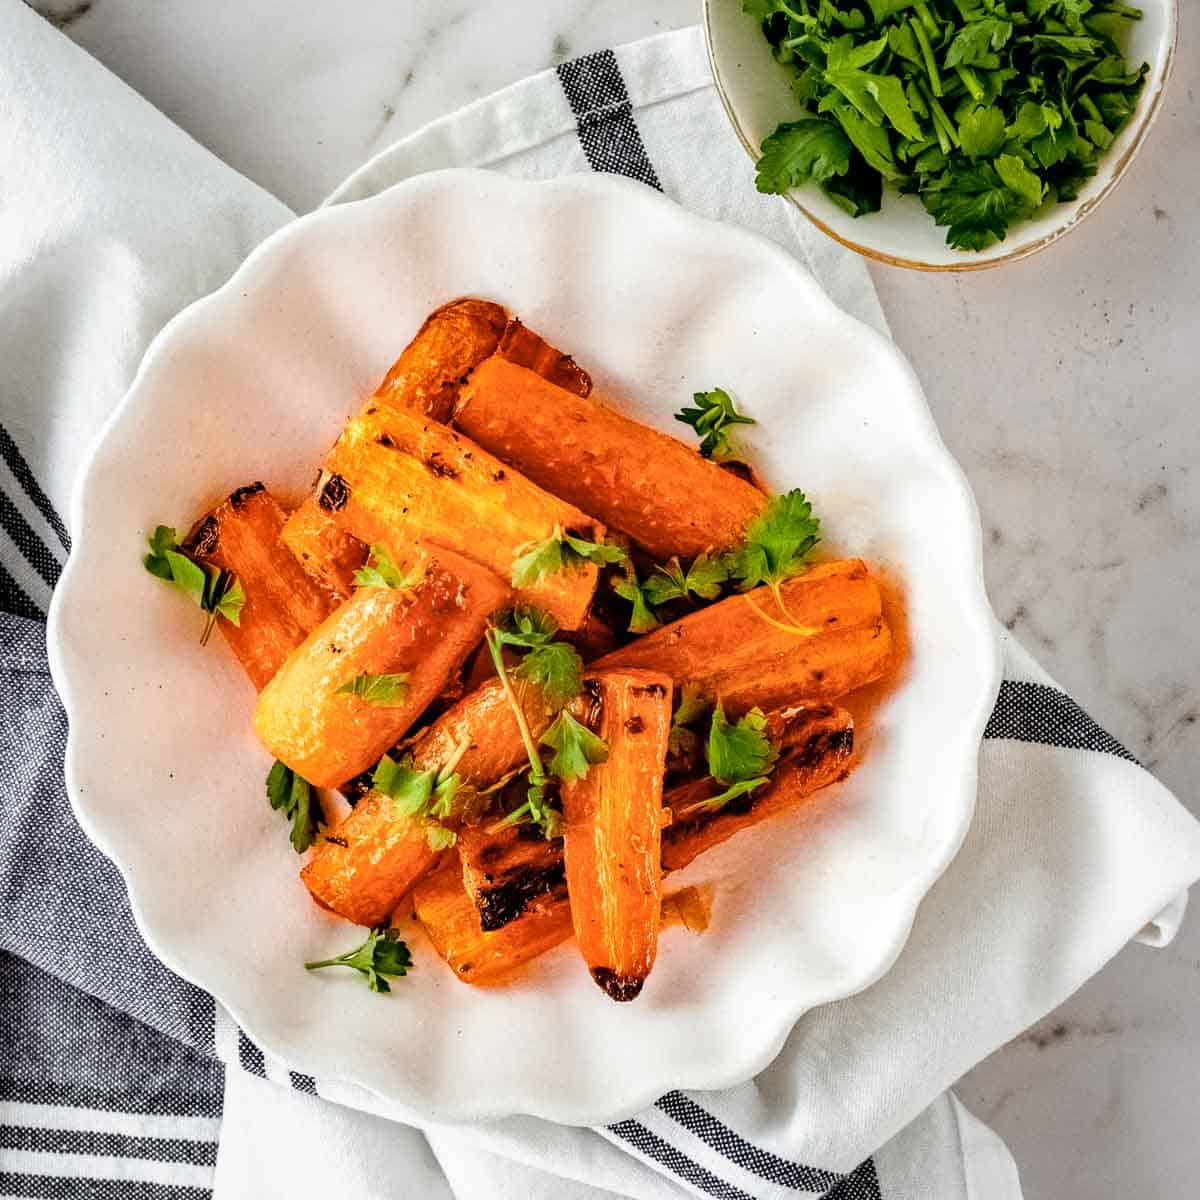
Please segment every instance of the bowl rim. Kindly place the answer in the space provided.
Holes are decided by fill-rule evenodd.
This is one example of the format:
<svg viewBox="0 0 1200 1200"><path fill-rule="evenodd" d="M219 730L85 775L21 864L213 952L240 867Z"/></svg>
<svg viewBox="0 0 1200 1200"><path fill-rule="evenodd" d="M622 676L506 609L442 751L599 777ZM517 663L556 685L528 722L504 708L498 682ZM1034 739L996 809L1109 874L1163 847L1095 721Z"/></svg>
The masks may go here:
<svg viewBox="0 0 1200 1200"><path fill-rule="evenodd" d="M973 600L971 622L979 625L980 662L986 658L972 710L963 714L963 735L975 748L962 764L964 801L919 872L891 895L893 936L868 969L858 968L822 1004L846 998L872 985L890 969L907 944L918 907L958 853L973 821L978 777L978 748L1000 684L1001 654L982 574L982 532L977 505L964 472L942 439L912 368L892 341L838 308L797 258L761 234L701 216L632 180L593 172L531 181L477 169L454 168L423 174L364 199L317 210L282 227L254 249L224 285L174 316L152 341L128 391L92 442L69 502L73 528L85 531L88 498L109 465L103 455L105 443L139 406L153 366L171 347L239 308L241 292L260 289L275 256L303 241L309 228L355 221L357 213L397 206L410 192L476 183L510 192L586 192L653 207L702 234L717 229L729 242L777 262L842 319L859 327L863 337L883 349L912 383L913 414L965 508L970 530L964 571ZM89 838L116 864L126 884L134 921L151 951L173 971L210 994L257 1045L269 1055L338 1089L337 1099L375 1112L360 1097L373 1096L395 1120L479 1121L526 1115L563 1123L599 1126L644 1110L669 1088L718 1090L750 1080L775 1059L800 1018L813 1007L782 1006L786 1012L756 1044L755 1051L741 1053L722 1070L703 1069L699 1060L668 1084L647 1074L617 1098L590 1106L578 1099L543 1096L523 1102L450 1099L387 1089L374 1082L320 1068L270 1017L247 1012L219 981L197 978L154 914L160 906L155 885L135 862L129 866L109 821L85 801L77 774L82 736L71 721L65 762L67 791L74 814ZM78 538L51 601L47 638L51 673L69 718L77 706L77 650L70 649L70 610L78 606L75 583L83 564L84 536Z"/></svg>
<svg viewBox="0 0 1200 1200"><path fill-rule="evenodd" d="M816 227L835 241L868 259L887 265L928 273L958 273L982 271L1028 258L1058 241L1080 225L1115 189L1141 148L1152 125L1160 112L1165 92L1172 76L1179 38L1180 0L1162 0L1167 18L1169 40L1160 78L1129 145L1116 161L1108 180L1097 194L1069 209L1066 218L1056 229L1038 239L1015 247L1008 253L984 260L966 260L949 263L935 263L889 254L877 248L863 245L837 232L800 201L798 188L781 194ZM735 134L752 161L758 161L759 152L734 109L719 63L713 30L712 14L716 5L735 0L703 0L703 25L706 49L716 92Z"/></svg>

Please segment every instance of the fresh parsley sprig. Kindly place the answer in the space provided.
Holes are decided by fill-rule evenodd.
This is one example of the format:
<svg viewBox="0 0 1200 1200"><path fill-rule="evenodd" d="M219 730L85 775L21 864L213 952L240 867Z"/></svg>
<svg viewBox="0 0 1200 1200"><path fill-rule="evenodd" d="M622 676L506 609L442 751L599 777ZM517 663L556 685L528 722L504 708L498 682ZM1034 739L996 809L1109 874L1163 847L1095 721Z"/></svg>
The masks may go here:
<svg viewBox="0 0 1200 1200"><path fill-rule="evenodd" d="M149 573L175 586L192 600L207 616L200 640L204 646L209 639L219 614L236 626L240 625L240 614L245 602L245 594L237 577L231 571L199 565L181 551L175 529L159 524L148 538L149 549L142 563Z"/></svg>
<svg viewBox="0 0 1200 1200"><path fill-rule="evenodd" d="M354 949L331 959L306 962L304 967L309 971L337 966L346 967L359 972L365 977L369 991L380 993L390 992L391 987L385 976L404 977L413 965L411 954L406 944L393 929L377 929L370 932L365 942Z"/></svg>
<svg viewBox="0 0 1200 1200"><path fill-rule="evenodd" d="M363 673L348 681L337 689L337 694L352 695L376 707L401 707L406 703L410 693L409 673L389 673L375 674Z"/></svg>
<svg viewBox="0 0 1200 1200"><path fill-rule="evenodd" d="M413 588L421 579L424 573L421 563L411 565L406 570L397 563L385 545L377 543L370 546L368 564L354 571L354 581L357 587L373 587L397 589Z"/></svg>
<svg viewBox="0 0 1200 1200"><path fill-rule="evenodd" d="M746 592L763 585L768 587L786 621L780 621L763 612L750 596L746 598L763 619L789 632L802 636L811 636L820 630L797 623L788 611L781 590L782 583L807 569L806 558L820 541L820 522L812 513L811 504L798 488L773 498L762 513L749 524L743 543L729 557L730 574L739 581L739 590Z"/></svg>
<svg viewBox="0 0 1200 1200"><path fill-rule="evenodd" d="M675 419L693 428L701 438L699 452L703 457L717 459L730 457L734 452L730 435L731 427L740 424L755 424L755 420L738 411L732 398L724 389L718 387L706 392L693 393L694 406L683 408L675 414Z"/></svg>
<svg viewBox="0 0 1200 1200"><path fill-rule="evenodd" d="M690 757L699 751L699 738L692 727L712 708L711 703L703 694L699 686L691 683L685 683L682 688L678 705L673 715L668 744L669 754Z"/></svg>
<svg viewBox="0 0 1200 1200"><path fill-rule="evenodd" d="M578 651L568 643L554 640L560 628L549 614L535 608L518 608L500 615L489 631L489 645L526 651L513 673L518 677L538 686L547 702L553 707L560 708L578 695L582 684L583 664Z"/></svg>
<svg viewBox="0 0 1200 1200"><path fill-rule="evenodd" d="M627 562L624 574L612 580L612 587L616 594L630 603L632 607L627 631L639 635L647 633L659 627L660 622L652 607L652 603L649 597L649 581L640 581L632 562Z"/></svg>
<svg viewBox="0 0 1200 1200"><path fill-rule="evenodd" d="M684 814L696 811L717 812L735 797L754 791L768 782L778 758L778 751L766 734L766 717L757 707L732 724L727 718L719 700L713 710L706 750L710 777L725 790L689 807Z"/></svg>
<svg viewBox="0 0 1200 1200"><path fill-rule="evenodd" d="M645 585L646 599L656 607L675 599L689 599L694 596L698 599L709 601L717 599L721 595L722 585L729 579L729 564L720 556L714 556L707 553L700 554L685 570L676 556L664 565L657 565Z"/></svg>
<svg viewBox="0 0 1200 1200"><path fill-rule="evenodd" d="M627 556L625 550L619 546L603 542L593 542L564 531L560 526L556 526L551 537L540 542L532 542L518 548L512 567L511 583L518 588L531 586L546 577L567 570L577 569L590 562L598 565L623 562Z"/></svg>
<svg viewBox="0 0 1200 1200"><path fill-rule="evenodd" d="M537 610L519 609L502 615L487 629L485 640L500 682L522 738L529 766L525 802L498 822L496 828L529 822L537 826L548 840L562 833L562 813L551 804L550 791L554 779L583 778L591 764L605 760L607 745L566 711L565 706L578 695L582 685L582 662L574 648L565 643L552 642L558 627L551 617ZM539 687L546 702L558 711L554 720L539 740L535 741L526 716L512 684L512 675L522 676ZM511 674L502 653L505 647L527 650L522 661ZM548 769L541 756L541 744L553 751Z"/></svg>
<svg viewBox="0 0 1200 1200"><path fill-rule="evenodd" d="M309 783L285 764L277 760L270 769L266 782L266 793L272 809L282 811L291 824L290 840L295 853L302 853L311 847L318 836L318 828L323 818L321 807L314 790Z"/></svg>
<svg viewBox="0 0 1200 1200"><path fill-rule="evenodd" d="M454 802L463 786L461 778L455 769L469 745L465 740L458 745L445 763L438 768L418 769L414 766L411 754L397 761L385 754L376 767L372 780L372 788L393 799L395 815L421 821L427 844L432 850L442 850L454 845L457 839L455 831L444 823L454 816Z"/></svg>

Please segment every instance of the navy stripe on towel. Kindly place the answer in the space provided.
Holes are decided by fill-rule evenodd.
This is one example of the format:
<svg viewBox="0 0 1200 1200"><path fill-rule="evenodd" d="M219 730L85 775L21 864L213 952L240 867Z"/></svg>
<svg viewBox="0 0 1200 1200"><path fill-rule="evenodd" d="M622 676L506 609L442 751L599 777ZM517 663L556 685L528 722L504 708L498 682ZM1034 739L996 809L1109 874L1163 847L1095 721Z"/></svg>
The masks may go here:
<svg viewBox="0 0 1200 1200"><path fill-rule="evenodd" d="M1038 683L1004 680L1001 685L996 704L985 729L984 738L1009 739L1064 748L1081 749L1110 754L1136 764L1134 756L1100 726L1070 697L1056 688Z"/></svg>
<svg viewBox="0 0 1200 1200"><path fill-rule="evenodd" d="M65 525L48 497L38 482L29 465L7 429L0 423L0 454L15 477L57 536L65 550L70 550L71 544Z"/></svg>
<svg viewBox="0 0 1200 1200"><path fill-rule="evenodd" d="M557 69L559 79L576 119L580 143L589 164L594 171L624 175L661 191L661 185L647 154L635 121L629 97L615 56L610 49L562 63Z"/></svg>

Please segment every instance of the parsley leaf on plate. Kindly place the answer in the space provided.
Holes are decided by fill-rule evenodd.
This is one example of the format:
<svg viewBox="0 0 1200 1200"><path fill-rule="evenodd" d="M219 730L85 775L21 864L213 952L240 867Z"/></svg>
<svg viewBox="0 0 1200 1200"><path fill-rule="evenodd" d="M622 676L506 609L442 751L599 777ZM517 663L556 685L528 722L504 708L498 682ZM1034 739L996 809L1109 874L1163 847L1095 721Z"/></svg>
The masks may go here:
<svg viewBox="0 0 1200 1200"><path fill-rule="evenodd" d="M354 572L354 581L357 587L379 587L397 589L411 588L422 579L423 571L419 564L404 570L396 562L385 545L371 544L368 564Z"/></svg>
<svg viewBox="0 0 1200 1200"><path fill-rule="evenodd" d="M539 686L549 704L560 707L578 694L581 686L583 665L577 650L570 643L554 641L559 626L549 614L534 608L517 608L499 616L488 634L489 644L501 649L505 646L527 651L513 673Z"/></svg>
<svg viewBox="0 0 1200 1200"><path fill-rule="evenodd" d="M529 543L519 548L513 563L511 580L513 587L527 587L550 575L569 569L577 569L589 561L600 565L625 561L626 553L620 546L593 542L565 532L557 525L551 537L541 542Z"/></svg>
<svg viewBox="0 0 1200 1200"><path fill-rule="evenodd" d="M337 689L337 694L353 695L377 707L402 707L409 697L409 675L405 673L391 673L375 674L363 673L350 680Z"/></svg>
<svg viewBox="0 0 1200 1200"><path fill-rule="evenodd" d="M759 709L753 709L735 722L729 722L719 700L713 711L706 751L710 776L725 789L717 795L698 803L693 808L716 812L737 796L749 793L768 782L779 753L766 734L766 719Z"/></svg>
<svg viewBox="0 0 1200 1200"><path fill-rule="evenodd" d="M218 614L236 626L240 625L240 614L245 602L245 595L239 580L232 572L214 567L206 567L196 563L180 550L176 532L173 528L159 525L148 538L148 552L143 559L144 568L154 576L174 585L208 615L200 638L202 646L208 642Z"/></svg>
<svg viewBox="0 0 1200 1200"><path fill-rule="evenodd" d="M743 544L732 553L732 574L739 579L741 590L746 591L763 584L774 587L805 569L804 558L820 541L820 522L812 513L811 504L799 488L773 497L763 512L749 524Z"/></svg>
<svg viewBox="0 0 1200 1200"><path fill-rule="evenodd" d="M560 779L569 781L585 777L591 765L604 762L608 756L608 747L605 741L577 720L564 709L541 737L540 743L554 751L548 766L549 771Z"/></svg>
<svg viewBox="0 0 1200 1200"><path fill-rule="evenodd" d="M729 569L722 557L701 553L685 571L678 558L674 556L666 565L657 565L653 574L647 579L643 590L649 603L656 606L674 599L687 599L693 595L702 600L715 600L721 595L721 585L729 579Z"/></svg>
<svg viewBox="0 0 1200 1200"><path fill-rule="evenodd" d="M455 843L455 832L440 823L453 816L453 802L462 787L460 776L453 771L453 762L436 769L416 769L410 755L398 760L385 754L376 767L372 780L372 788L393 799L395 815L421 821L424 827L427 842L431 849L443 849Z"/></svg>
<svg viewBox="0 0 1200 1200"><path fill-rule="evenodd" d="M372 930L363 944L333 959L305 962L305 970L315 970L333 966L342 966L358 971L365 977L369 991L387 994L391 989L386 976L403 977L413 965L411 954L406 944L393 929Z"/></svg>
<svg viewBox="0 0 1200 1200"><path fill-rule="evenodd" d="M701 438L699 453L705 458L725 458L732 453L730 434L731 427L738 424L755 425L755 420L739 412L729 394L723 389L718 387L706 392L693 393L693 406L683 408L675 414L675 419L693 428Z"/></svg>
<svg viewBox="0 0 1200 1200"><path fill-rule="evenodd" d="M268 773L266 784L266 793L272 809L282 811L291 824L290 841L296 853L302 853L311 847L317 838L318 826L322 820L322 810L310 784L282 762L276 761Z"/></svg>
<svg viewBox="0 0 1200 1200"><path fill-rule="evenodd" d="M624 575L612 581L612 586L617 595L626 600L633 606L627 631L640 635L651 631L661 624L652 609L649 597L650 582L641 582L632 563L627 563Z"/></svg>

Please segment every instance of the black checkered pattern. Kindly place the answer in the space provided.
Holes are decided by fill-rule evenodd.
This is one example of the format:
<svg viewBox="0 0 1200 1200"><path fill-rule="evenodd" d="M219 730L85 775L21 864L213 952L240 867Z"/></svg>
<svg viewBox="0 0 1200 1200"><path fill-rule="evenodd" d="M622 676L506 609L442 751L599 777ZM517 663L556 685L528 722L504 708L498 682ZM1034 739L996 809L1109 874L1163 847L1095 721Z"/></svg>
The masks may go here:
<svg viewBox="0 0 1200 1200"><path fill-rule="evenodd" d="M612 173L632 178L661 191L661 185L646 152L634 118L632 108L616 58L610 49L564 63L558 67L558 76L576 119L579 141L589 164L594 171Z"/></svg>

